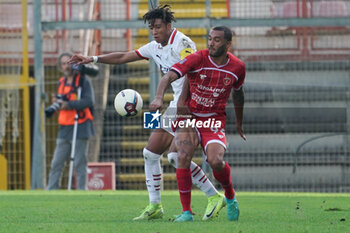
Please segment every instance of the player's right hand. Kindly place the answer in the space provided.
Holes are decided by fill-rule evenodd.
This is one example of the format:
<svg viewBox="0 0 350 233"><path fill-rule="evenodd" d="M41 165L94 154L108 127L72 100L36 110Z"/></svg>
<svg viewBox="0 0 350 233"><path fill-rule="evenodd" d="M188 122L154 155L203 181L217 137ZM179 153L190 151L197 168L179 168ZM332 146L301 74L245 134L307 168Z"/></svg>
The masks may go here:
<svg viewBox="0 0 350 233"><path fill-rule="evenodd" d="M163 102L162 98L159 98L155 97L155 99L151 102L149 106L149 110L152 112L155 112L156 110L160 110L163 104Z"/></svg>
<svg viewBox="0 0 350 233"><path fill-rule="evenodd" d="M93 62L93 58L89 56L84 56L76 54L72 56L68 61L69 64L77 64L75 65L85 64Z"/></svg>

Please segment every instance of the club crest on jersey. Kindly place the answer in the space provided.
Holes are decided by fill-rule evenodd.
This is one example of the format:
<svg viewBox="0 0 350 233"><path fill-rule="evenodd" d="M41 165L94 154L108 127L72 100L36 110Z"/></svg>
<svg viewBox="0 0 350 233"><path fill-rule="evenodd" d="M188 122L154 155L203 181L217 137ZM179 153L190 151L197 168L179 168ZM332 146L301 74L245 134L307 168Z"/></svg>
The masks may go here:
<svg viewBox="0 0 350 233"><path fill-rule="evenodd" d="M201 74L200 73L200 77L202 80L208 76Z"/></svg>
<svg viewBox="0 0 350 233"><path fill-rule="evenodd" d="M232 78L226 77L223 79L224 85L226 85L226 86L231 84L232 80L230 79Z"/></svg>

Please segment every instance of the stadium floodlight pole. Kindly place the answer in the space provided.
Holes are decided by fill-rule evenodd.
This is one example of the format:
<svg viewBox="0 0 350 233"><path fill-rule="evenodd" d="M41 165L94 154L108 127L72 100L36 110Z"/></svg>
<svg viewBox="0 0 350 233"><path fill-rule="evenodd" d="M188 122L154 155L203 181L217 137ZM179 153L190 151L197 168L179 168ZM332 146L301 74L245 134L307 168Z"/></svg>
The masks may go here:
<svg viewBox="0 0 350 233"><path fill-rule="evenodd" d="M34 34L34 74L36 82L35 87L34 120L33 133L33 137L35 141L33 144L32 151L31 184L31 189L40 189L44 188L45 178L46 176L44 167L45 161L45 150L46 152L45 144L45 129L44 118L43 114L44 104L44 74L42 45L43 43L42 31L41 10L41 0L35 0L33 3L33 12L34 22L33 26Z"/></svg>
<svg viewBox="0 0 350 233"><path fill-rule="evenodd" d="M74 164L75 150L77 137L78 121L79 117L78 110L75 115L74 124L72 141L72 145L70 159L69 174L68 181L68 185L67 189L70 190L71 190L72 183L73 169ZM77 91L78 97L78 99L80 99L81 93L81 87L78 87Z"/></svg>

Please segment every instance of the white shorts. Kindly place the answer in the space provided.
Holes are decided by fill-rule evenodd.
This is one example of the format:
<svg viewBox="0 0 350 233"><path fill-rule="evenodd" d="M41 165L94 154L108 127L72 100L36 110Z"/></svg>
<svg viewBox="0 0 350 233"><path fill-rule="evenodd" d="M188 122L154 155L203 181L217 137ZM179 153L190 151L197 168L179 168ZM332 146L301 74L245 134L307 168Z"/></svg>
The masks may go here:
<svg viewBox="0 0 350 233"><path fill-rule="evenodd" d="M163 130L164 130L173 136L175 135L171 126L171 122L173 122L176 120L177 114L177 107L176 103L173 102L175 101L171 101L168 108L165 111L163 115L162 113L161 120L162 118L161 126Z"/></svg>

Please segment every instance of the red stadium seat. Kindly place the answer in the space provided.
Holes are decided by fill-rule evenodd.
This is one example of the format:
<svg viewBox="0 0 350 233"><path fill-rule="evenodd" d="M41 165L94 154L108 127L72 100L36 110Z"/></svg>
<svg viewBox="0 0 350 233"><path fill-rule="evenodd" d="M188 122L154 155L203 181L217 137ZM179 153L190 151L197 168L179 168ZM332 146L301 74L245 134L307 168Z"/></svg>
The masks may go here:
<svg viewBox="0 0 350 233"><path fill-rule="evenodd" d="M298 3L297 1L291 1L287 2L284 2L283 5L283 18L290 18L303 17L303 11L302 7L303 7L301 2ZM307 4L307 13L306 17L309 17L310 9L310 4ZM299 11L298 13L298 9L299 7Z"/></svg>
<svg viewBox="0 0 350 233"><path fill-rule="evenodd" d="M293 1L294 2L285 2L283 5L283 17L286 18L300 17L302 14L301 4L299 4L299 15L298 12L298 6L297 2Z"/></svg>
<svg viewBox="0 0 350 233"><path fill-rule="evenodd" d="M319 7L317 13L317 17L346 17L347 15L347 11L346 6L344 1L322 1L319 5Z"/></svg>
<svg viewBox="0 0 350 233"><path fill-rule="evenodd" d="M315 17L347 17L348 15L346 5L344 1L321 1L318 7ZM348 27L342 26L338 26L340 27L319 27L313 28L313 34L322 35L339 35L348 34L350 33L350 29Z"/></svg>
<svg viewBox="0 0 350 233"><path fill-rule="evenodd" d="M22 8L20 4L1 4L0 11L0 31L2 32L6 32L17 31L22 29Z"/></svg>
<svg viewBox="0 0 350 233"><path fill-rule="evenodd" d="M277 14L276 7L273 5L271 8L272 13L271 13L274 17L289 18L295 18L310 17L311 8L309 3L306 4L306 15L303 15L303 5L301 1L294 0L290 0L292 1L283 2L283 4L280 8L279 14ZM296 35L298 30L300 30L298 28L290 27L274 27L266 33L270 36L282 35L286 36L291 35Z"/></svg>

